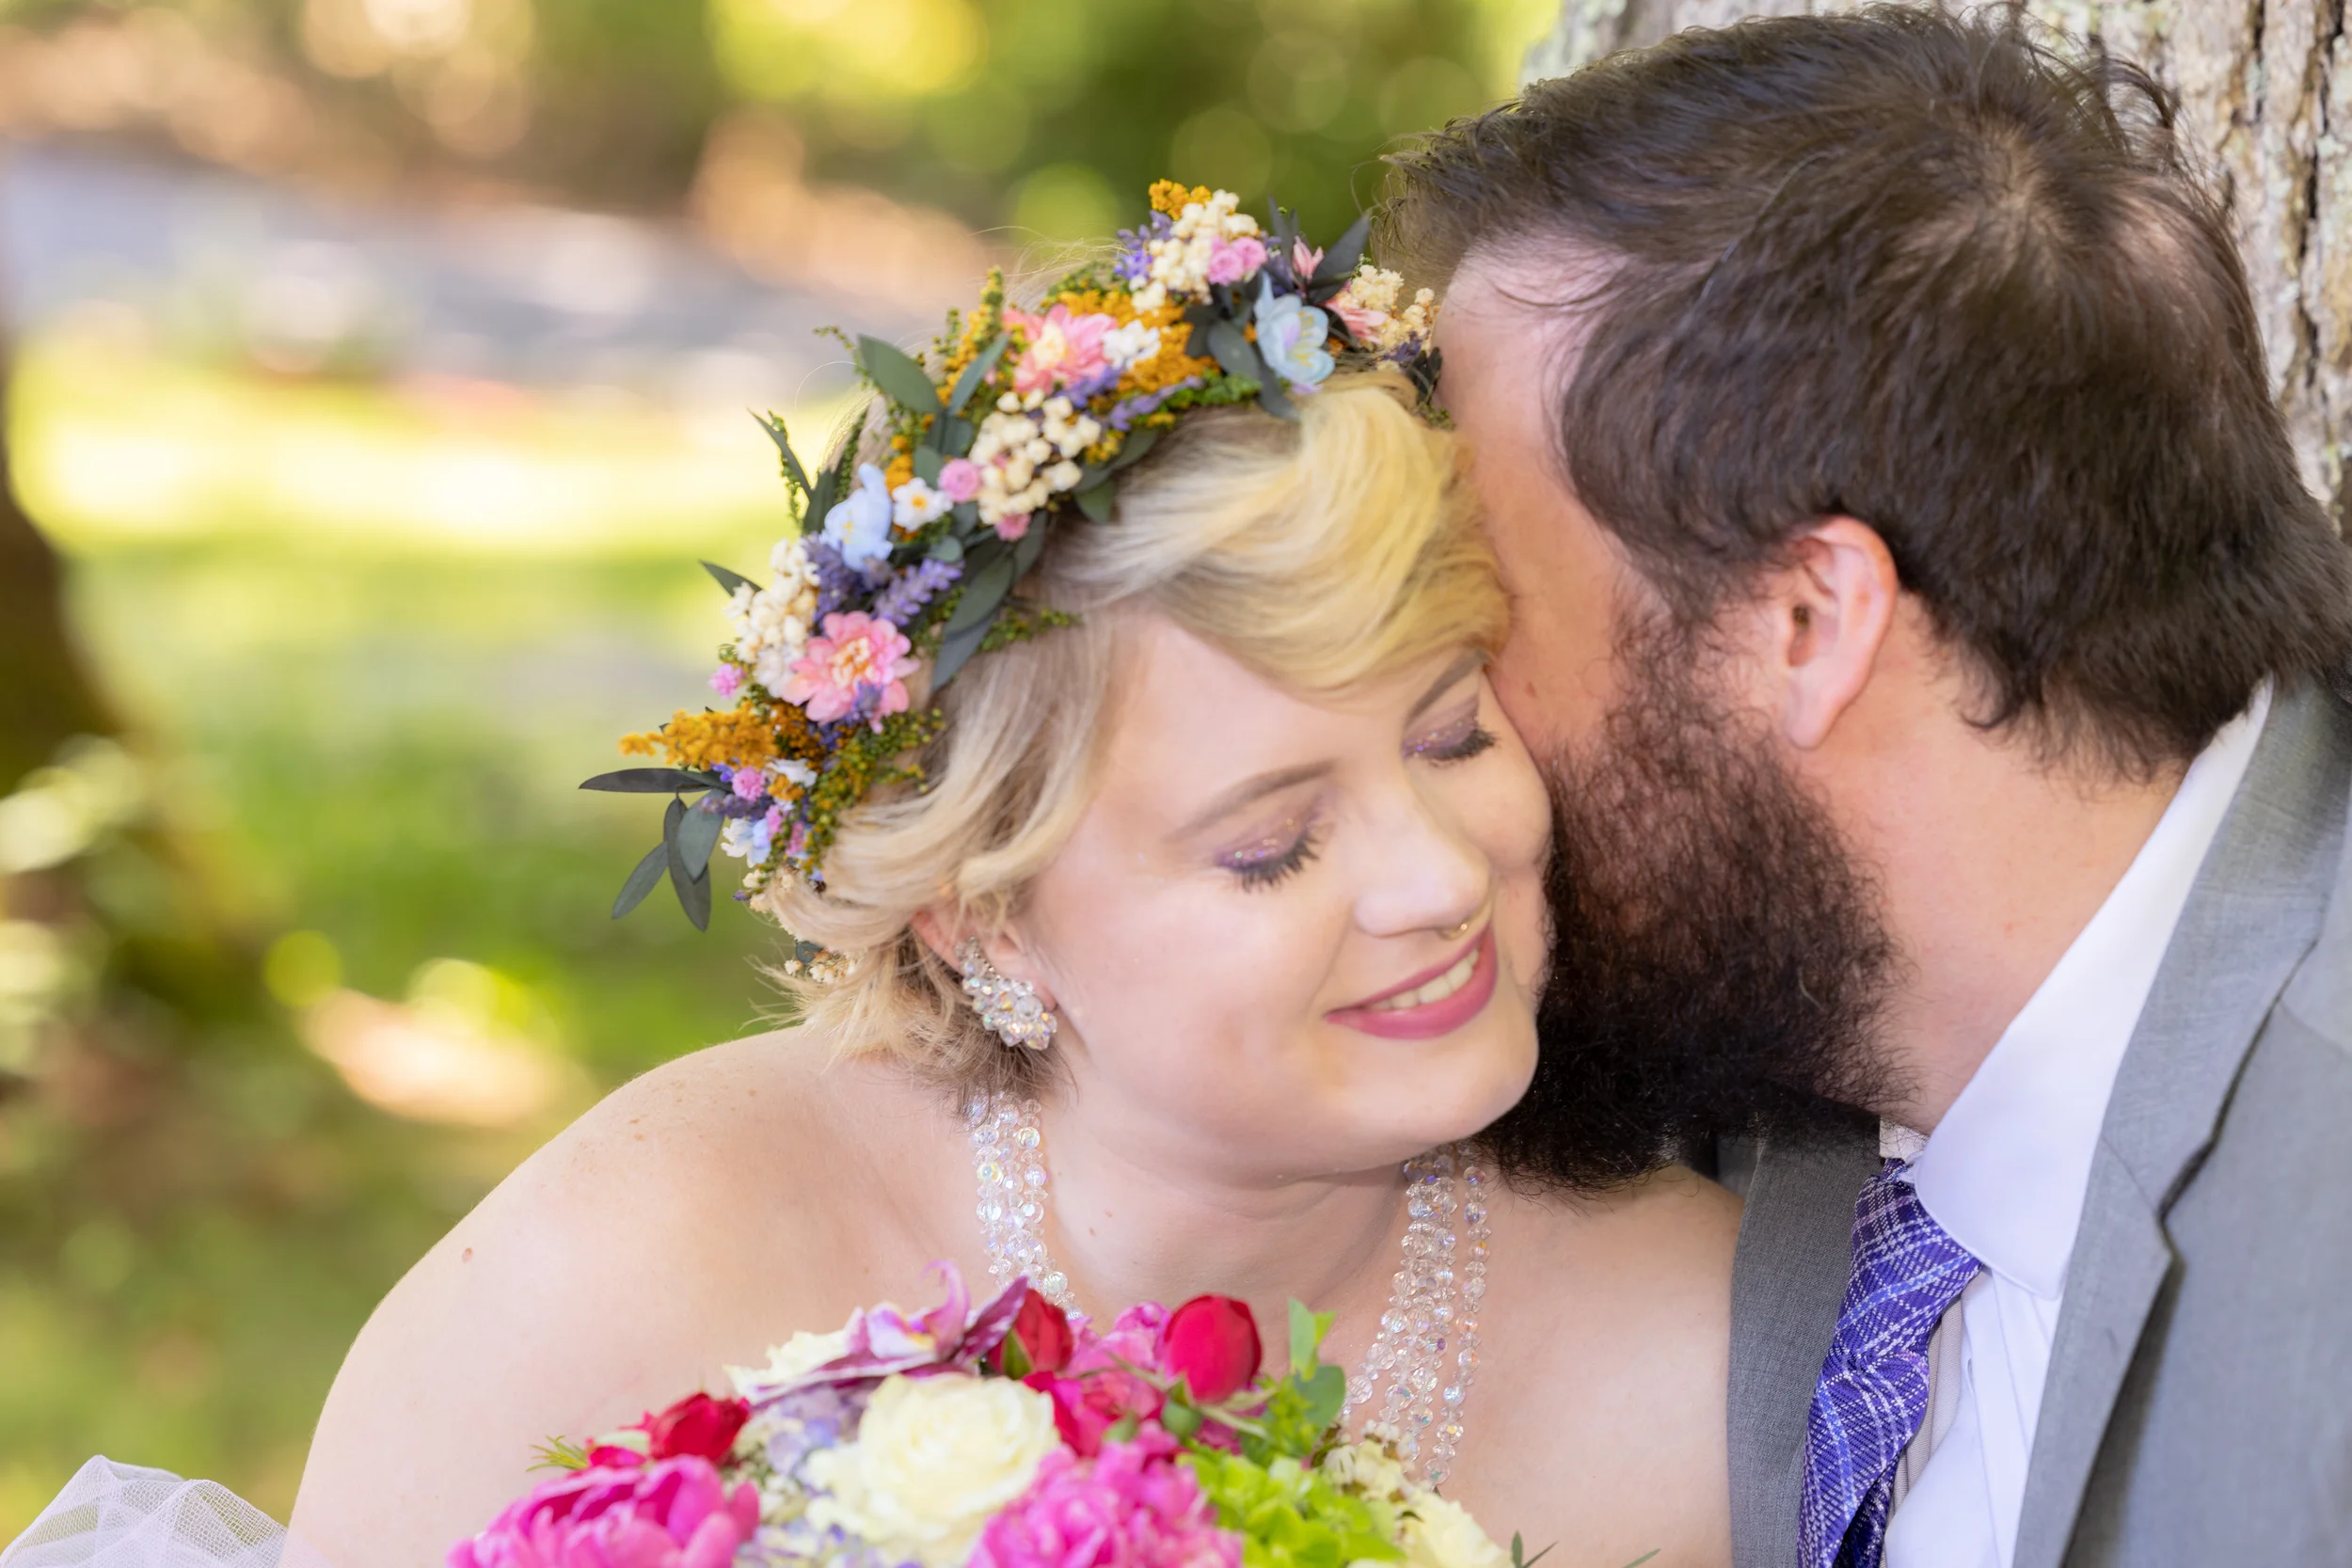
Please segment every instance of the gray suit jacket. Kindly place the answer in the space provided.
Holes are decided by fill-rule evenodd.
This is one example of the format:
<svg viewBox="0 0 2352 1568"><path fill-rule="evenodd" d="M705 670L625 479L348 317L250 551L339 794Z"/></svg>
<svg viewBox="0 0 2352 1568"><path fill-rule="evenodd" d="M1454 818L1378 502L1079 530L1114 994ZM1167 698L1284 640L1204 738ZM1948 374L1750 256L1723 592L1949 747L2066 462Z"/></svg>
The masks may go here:
<svg viewBox="0 0 2352 1568"><path fill-rule="evenodd" d="M2022 1510L2014 1568L2352 1564L2352 860L2344 853L2352 772L2352 708L2309 686L2276 702L2249 769L2196 882L2122 1067L2103 1128L2067 1281ZM1794 1565L1806 1410L1845 1287L1853 1196L1879 1162L1873 1138L1801 1150L1763 1148L1752 1170L1735 1274L1729 1420L1736 1568Z"/></svg>

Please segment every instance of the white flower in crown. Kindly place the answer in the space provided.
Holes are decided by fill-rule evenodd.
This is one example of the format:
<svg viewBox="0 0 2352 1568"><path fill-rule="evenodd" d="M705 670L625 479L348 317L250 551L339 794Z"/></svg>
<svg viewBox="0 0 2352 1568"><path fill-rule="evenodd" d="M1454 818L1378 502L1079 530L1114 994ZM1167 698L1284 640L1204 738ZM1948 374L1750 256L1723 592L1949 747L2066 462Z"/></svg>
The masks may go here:
<svg viewBox="0 0 2352 1568"><path fill-rule="evenodd" d="M1103 347L1106 362L1117 370L1123 371L1157 357L1162 350L1161 329L1135 321L1105 333L1103 340Z"/></svg>
<svg viewBox="0 0 2352 1568"><path fill-rule="evenodd" d="M1149 242L1149 280L1133 297L1136 309L1146 310L1161 308L1170 295L1194 299L1208 298L1210 285L1245 283L1265 263L1266 252L1255 217L1238 212L1239 198L1231 191L1216 191L1206 203L1187 202L1167 235Z"/></svg>
<svg viewBox="0 0 2352 1568"><path fill-rule="evenodd" d="M737 657L753 665L755 678L771 690L776 689L806 645L818 601L818 584L802 539L796 535L779 542L771 553L771 581L761 590L739 584L730 601L729 610Z"/></svg>
<svg viewBox="0 0 2352 1568"><path fill-rule="evenodd" d="M898 528L914 531L925 527L950 510L953 503L949 499L919 477L900 484L893 493L894 521Z"/></svg>
<svg viewBox="0 0 2352 1568"><path fill-rule="evenodd" d="M836 550L845 563L859 570L886 559L892 546L891 531L896 505L881 468L866 463L857 468L859 487L827 513L821 537Z"/></svg>

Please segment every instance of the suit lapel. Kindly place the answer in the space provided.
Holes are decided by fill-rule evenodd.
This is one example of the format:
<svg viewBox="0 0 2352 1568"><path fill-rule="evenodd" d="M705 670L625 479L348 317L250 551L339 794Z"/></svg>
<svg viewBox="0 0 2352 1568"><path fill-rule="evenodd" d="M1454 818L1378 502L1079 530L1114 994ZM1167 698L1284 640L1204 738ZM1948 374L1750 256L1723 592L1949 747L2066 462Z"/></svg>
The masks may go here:
<svg viewBox="0 0 2352 1568"><path fill-rule="evenodd" d="M1732 1490L1734 1561L1738 1568L1781 1568L1793 1555L1800 1501L1807 1409L1836 1323L1849 1272L1853 1204L1862 1184L1881 1167L1875 1132L1858 1128L1848 1137L1803 1148L1768 1146L1760 1152L1747 1194L1735 1263L1728 1413Z"/></svg>
<svg viewBox="0 0 2352 1568"><path fill-rule="evenodd" d="M2064 1555L2114 1406L2153 1304L2175 1260L2162 1217L2213 1137L2247 1053L2275 1001L2318 935L2339 871L2351 737L2344 711L2326 693L2308 686L2279 699L2236 799L2201 870L2119 1073L2095 1154L2046 1382L2020 1519L2013 1568L2058 1568Z"/></svg>

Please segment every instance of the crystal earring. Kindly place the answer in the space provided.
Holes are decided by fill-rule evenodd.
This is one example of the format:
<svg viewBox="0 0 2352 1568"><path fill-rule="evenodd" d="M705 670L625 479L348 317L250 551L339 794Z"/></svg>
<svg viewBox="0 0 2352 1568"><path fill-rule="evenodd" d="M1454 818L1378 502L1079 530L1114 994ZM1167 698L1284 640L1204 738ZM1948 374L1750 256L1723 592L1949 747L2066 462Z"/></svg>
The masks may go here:
<svg viewBox="0 0 2352 1568"><path fill-rule="evenodd" d="M963 975L961 988L972 1003L983 1024L1007 1044L1041 1052L1049 1047L1058 1025L1057 1016L1041 1005L1032 984L1006 976L990 962L978 942L967 940L959 952Z"/></svg>

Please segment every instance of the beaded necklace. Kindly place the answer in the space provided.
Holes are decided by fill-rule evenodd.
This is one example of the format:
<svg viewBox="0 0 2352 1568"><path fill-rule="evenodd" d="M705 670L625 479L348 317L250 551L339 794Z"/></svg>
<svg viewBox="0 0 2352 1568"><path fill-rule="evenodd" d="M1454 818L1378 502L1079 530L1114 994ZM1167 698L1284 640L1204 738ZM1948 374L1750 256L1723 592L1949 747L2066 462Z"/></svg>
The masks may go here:
<svg viewBox="0 0 2352 1568"><path fill-rule="evenodd" d="M1463 1433L1462 1411L1478 1365L1478 1324L1491 1242L1487 1200L1490 1174L1465 1142L1432 1150L1404 1164L1407 1225L1390 1301L1363 1366L1349 1376L1343 1422L1379 1401L1377 1415L1366 1422L1392 1438L1401 1460L1433 1488L1446 1480ZM1068 1310L1074 1306L1068 1277L1050 1259L1041 1233L1050 1196L1037 1101L977 1099L966 1109L978 1190L977 1212L993 1275L1000 1286L1022 1275L1046 1298Z"/></svg>

